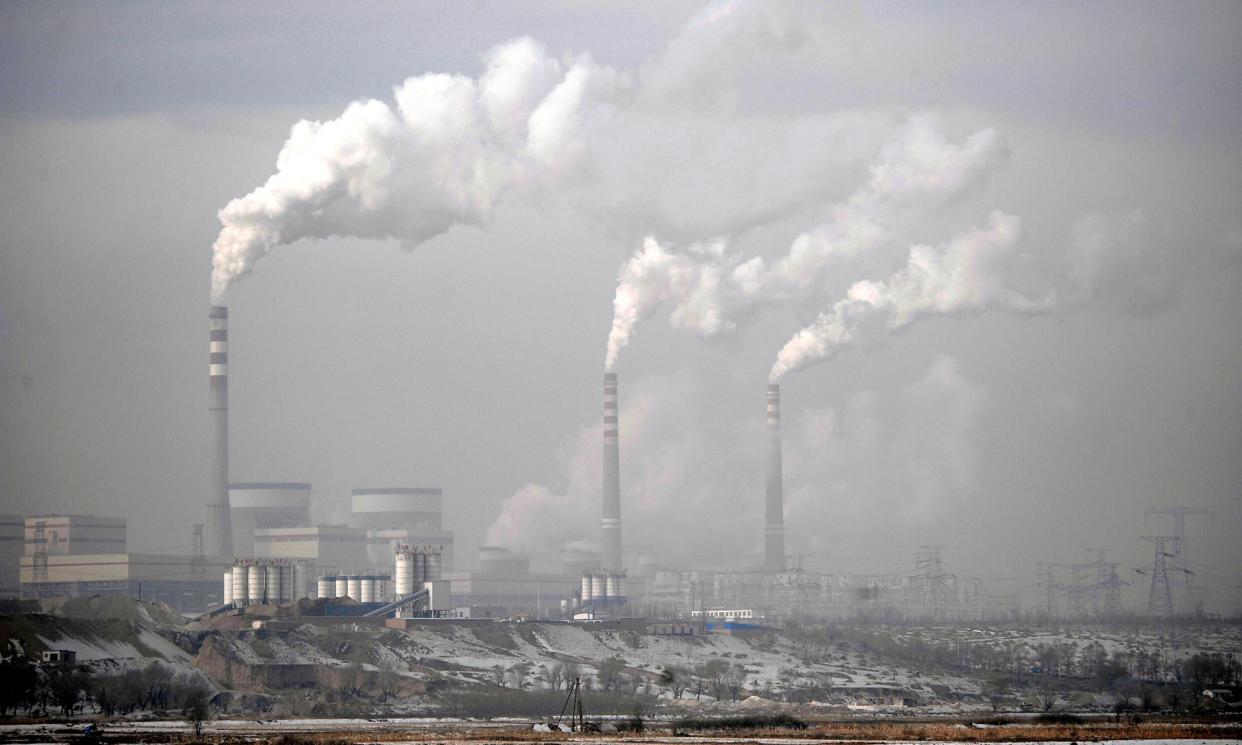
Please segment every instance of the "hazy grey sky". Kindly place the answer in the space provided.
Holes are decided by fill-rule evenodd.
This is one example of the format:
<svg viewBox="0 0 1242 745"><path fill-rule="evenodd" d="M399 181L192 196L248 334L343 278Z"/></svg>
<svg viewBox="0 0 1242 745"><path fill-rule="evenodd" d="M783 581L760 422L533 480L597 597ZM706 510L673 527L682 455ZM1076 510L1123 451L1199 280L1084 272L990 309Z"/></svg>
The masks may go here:
<svg viewBox="0 0 1242 745"><path fill-rule="evenodd" d="M748 310L735 331L705 340L681 327L671 302L640 323L620 360L626 549L690 563L698 555L743 564L761 549L763 387L777 350L860 279L882 281L899 268L909 244L942 245L1000 210L1022 220L1012 280L1035 294L1058 272L1084 218L1142 213L1130 252L1097 256L1088 293L1045 314L1016 314L997 308L921 320L894 334L872 333L835 357L784 378L788 545L819 567L884 572L911 563L918 544L943 543L952 569L998 578L1033 574L1036 560L1083 561L1085 546L1109 546L1127 568L1151 561L1139 535L1168 531L1143 511L1169 503L1211 507L1216 518L1193 524L1194 552L1237 593L1242 519L1242 103L1242 7L1235 3L897 3L781 5L748 15L743 4L423 3L419 4L9 3L0 6L0 494L5 512L85 511L129 517L131 550L184 548L206 492L206 314L217 209L265 183L296 120L336 118L350 101L371 97L393 104L393 85L431 71L479 77L486 51L520 35L539 40L552 58L589 51L594 64L622 75L614 149L584 138L587 169L510 188L478 224L450 226L410 252L394 241L341 236L278 247L226 292L231 314L232 479L313 481L317 519L344 521L351 487L440 484L463 558L488 535L538 553L598 536L600 378L618 272L648 233L675 246L726 237L728 257L777 259L867 181L868 168L909 116L930 112L950 144L993 129L1000 147L985 175L906 227L881 260L827 275L812 293Z"/></svg>

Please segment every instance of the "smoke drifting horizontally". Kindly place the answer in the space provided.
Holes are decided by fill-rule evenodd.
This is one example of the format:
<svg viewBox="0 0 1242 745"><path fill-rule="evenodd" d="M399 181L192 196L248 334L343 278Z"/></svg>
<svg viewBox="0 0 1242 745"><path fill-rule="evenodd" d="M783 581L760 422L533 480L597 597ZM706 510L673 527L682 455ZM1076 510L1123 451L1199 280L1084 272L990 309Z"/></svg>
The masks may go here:
<svg viewBox="0 0 1242 745"><path fill-rule="evenodd" d="M459 224L485 223L503 195L517 183L534 180L569 166L581 149L584 133L611 112L608 102L621 95L630 83L623 73L594 63L589 56L553 58L534 40L522 38L495 47L484 55L485 69L479 79L447 74L428 74L411 78L394 88L395 107L374 99L350 104L339 118L327 122L299 121L277 158L277 170L261 187L229 203L219 212L222 228L213 248L212 293L216 298L274 247L309 237L350 236L399 239L412 247Z"/></svg>
<svg viewBox="0 0 1242 745"><path fill-rule="evenodd" d="M1126 311L1144 313L1162 308L1170 302L1177 278L1168 250L1152 236L1144 213L1137 211L1090 215L1075 222L1065 250L1034 255L1021 250L1021 220L998 210L993 212L986 227L971 229L938 246L918 245L911 247L905 264L885 281L862 280L854 283L840 300L793 336L781 349L768 377L770 381L829 358L856 340L869 327L895 332L928 315L946 316L997 310L1023 314L1053 313L1099 300L1113 300ZM1042 291L1019 289L1019 269L1035 269L1046 277Z"/></svg>
<svg viewBox="0 0 1242 745"><path fill-rule="evenodd" d="M865 141L889 113L858 112L772 117L755 115L739 106L735 92L742 74L799 48L814 25L796 2L777 6L739 0L712 3L691 18L663 50L634 71L598 64L587 54L552 55L536 40L518 37L484 52L479 77L433 72L408 79L393 88L393 101L359 100L330 121L301 121L294 125L267 182L219 210L221 228L213 247L212 294L217 299L270 250L305 239L352 237L395 240L411 249L457 225L486 226L500 205L511 202L543 209L552 205L597 219L605 230L633 239L653 230L705 236L730 233L804 208L830 181L850 142ZM714 200L701 199L704 179L718 185Z"/></svg>
<svg viewBox="0 0 1242 745"><path fill-rule="evenodd" d="M638 322L651 315L662 304L671 303L670 325L707 337L733 332L762 306L824 298L826 276L891 243L915 222L972 190L1005 162L1008 152L995 130L979 130L959 144L948 140L940 117L924 112L909 118L880 149L865 183L844 201L830 206L830 221L797 236L783 255L769 267L762 257L744 258L728 254L724 238L678 251L661 245L654 236L647 236L641 249L621 267L614 303L614 317L608 343L605 367L611 371Z"/></svg>

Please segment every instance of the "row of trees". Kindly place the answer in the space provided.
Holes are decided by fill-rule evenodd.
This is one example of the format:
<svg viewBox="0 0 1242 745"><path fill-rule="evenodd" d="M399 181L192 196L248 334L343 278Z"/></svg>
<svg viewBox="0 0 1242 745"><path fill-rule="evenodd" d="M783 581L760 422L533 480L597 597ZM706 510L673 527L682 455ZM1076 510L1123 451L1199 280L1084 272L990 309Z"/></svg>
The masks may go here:
<svg viewBox="0 0 1242 745"><path fill-rule="evenodd" d="M737 700L744 695L749 672L743 665L715 657L695 666L673 664L665 666L658 676L631 672L621 657L612 657L594 663L592 674L584 676L576 664L563 662L543 667L534 677L532 687L552 691L568 690L575 679L580 679L584 688L607 694L622 696L633 696L641 693L650 695L654 686L666 687L675 699L692 696L698 701L706 694L719 700ZM492 669L492 682L500 688L525 689L532 669L528 662L509 667L497 666Z"/></svg>
<svg viewBox="0 0 1242 745"><path fill-rule="evenodd" d="M93 675L85 669L70 665L35 666L23 660L7 660L0 664L0 715L23 713L41 716L56 713L67 716L92 709L105 716L148 710L181 711L192 717L205 718L212 691L201 677L188 673L176 674L172 668L159 662L152 662L141 668L130 668L117 673Z"/></svg>
<svg viewBox="0 0 1242 745"><path fill-rule="evenodd" d="M850 635L862 648L919 667L931 665L963 667L985 671L1023 674L1033 669L1044 676L1086 678L1094 679L1101 688L1107 688L1122 677L1154 682L1189 683L1196 685L1233 685L1242 681L1239 663L1230 655L1197 655L1181 660L1167 655L1157 648L1108 652L1098 641L1082 647L1071 641L1051 641L1033 645L1013 640L986 642L975 640L932 640L916 635L896 635L887 630L854 630ZM823 639L812 636L808 643L826 646Z"/></svg>

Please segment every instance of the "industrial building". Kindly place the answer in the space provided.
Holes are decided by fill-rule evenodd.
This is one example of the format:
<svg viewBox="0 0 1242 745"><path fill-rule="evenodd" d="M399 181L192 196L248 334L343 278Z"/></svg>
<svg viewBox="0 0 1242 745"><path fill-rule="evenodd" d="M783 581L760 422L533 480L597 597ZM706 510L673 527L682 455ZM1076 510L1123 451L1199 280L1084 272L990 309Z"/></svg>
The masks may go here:
<svg viewBox="0 0 1242 745"><path fill-rule="evenodd" d="M157 600L183 611L197 611L221 603L222 595L218 577L223 565L206 562L202 557L151 554L111 553L107 554L66 554L34 556L23 556L19 565L22 597L87 597L95 595L127 595L147 600Z"/></svg>
<svg viewBox="0 0 1242 745"><path fill-rule="evenodd" d="M254 539L254 558L275 558L308 560L317 569L332 570L345 573L361 573L367 568L366 545L366 532L361 529L345 526L305 526L297 527L256 529Z"/></svg>
<svg viewBox="0 0 1242 745"><path fill-rule="evenodd" d="M429 487L354 488L351 494L351 525L366 531L368 561L375 567L384 566L398 545L440 545L444 570L451 570L454 565L454 533L443 529L442 516L443 494L441 488Z"/></svg>
<svg viewBox="0 0 1242 745"><path fill-rule="evenodd" d="M498 546L484 546L479 549L478 560L479 570L474 572L457 572L445 575L451 582L454 602L457 606L502 607L512 613L533 612L539 615L559 612L562 600L573 596L579 590L580 576L564 574L537 574L531 572L528 558Z"/></svg>
<svg viewBox="0 0 1242 745"><path fill-rule="evenodd" d="M311 484L298 482L247 482L229 484L229 507L234 553L239 556L250 556L255 554L255 531L260 529L287 528L311 525L310 513Z"/></svg>
<svg viewBox="0 0 1242 745"><path fill-rule="evenodd" d="M103 554L124 553L126 549L126 520L122 518L100 517L89 515L47 515L26 517L24 521L24 555L33 557L43 552L49 556L79 554Z"/></svg>

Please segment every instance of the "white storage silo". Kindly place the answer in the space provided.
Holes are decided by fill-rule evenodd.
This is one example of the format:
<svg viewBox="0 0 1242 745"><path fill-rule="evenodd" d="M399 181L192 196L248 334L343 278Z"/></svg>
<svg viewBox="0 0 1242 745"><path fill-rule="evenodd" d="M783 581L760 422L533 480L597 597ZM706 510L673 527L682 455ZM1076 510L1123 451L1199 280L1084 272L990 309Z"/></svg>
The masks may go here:
<svg viewBox="0 0 1242 745"><path fill-rule="evenodd" d="M601 572L591 575L591 595L593 600L601 600L607 597L606 586L606 580L605 575Z"/></svg>
<svg viewBox="0 0 1242 745"><path fill-rule="evenodd" d="M412 558L409 553L399 552L395 558L395 585L394 592L397 597L403 597L413 593Z"/></svg>
<svg viewBox="0 0 1242 745"><path fill-rule="evenodd" d="M321 599L327 599L335 597L335 592L336 576L324 575L318 578L317 583L317 597Z"/></svg>
<svg viewBox="0 0 1242 745"><path fill-rule="evenodd" d="M348 596L348 577L344 575L337 575L335 582L335 597L339 598Z"/></svg>
<svg viewBox="0 0 1242 745"><path fill-rule="evenodd" d="M275 604L280 602L281 596L281 566L274 564L269 564L264 567L264 571L266 578L266 584L264 596L265 602L269 604Z"/></svg>
<svg viewBox="0 0 1242 745"><path fill-rule="evenodd" d="M248 573L246 567L235 563L232 569L232 585L233 587L231 595L234 605L238 607L242 606L246 603L248 592Z"/></svg>
<svg viewBox="0 0 1242 745"><path fill-rule="evenodd" d="M263 568L256 564L250 564L247 569L248 578L247 597L249 603L254 604L262 604L264 597L265 576Z"/></svg>
<svg viewBox="0 0 1242 745"><path fill-rule="evenodd" d="M581 579L581 587L580 594L582 602L585 603L589 602L592 598L592 582L590 573L584 573Z"/></svg>
<svg viewBox="0 0 1242 745"><path fill-rule="evenodd" d="M347 577L347 590L346 594L351 598L359 602L361 598L361 577L356 575L351 575Z"/></svg>
<svg viewBox="0 0 1242 745"><path fill-rule="evenodd" d="M363 603L370 603L375 602L375 577L368 575L360 577L360 595L358 600Z"/></svg>
<svg viewBox="0 0 1242 745"><path fill-rule="evenodd" d="M232 580L232 570L227 570L223 572L222 606L228 607L232 605L232 591L233 587Z"/></svg>

